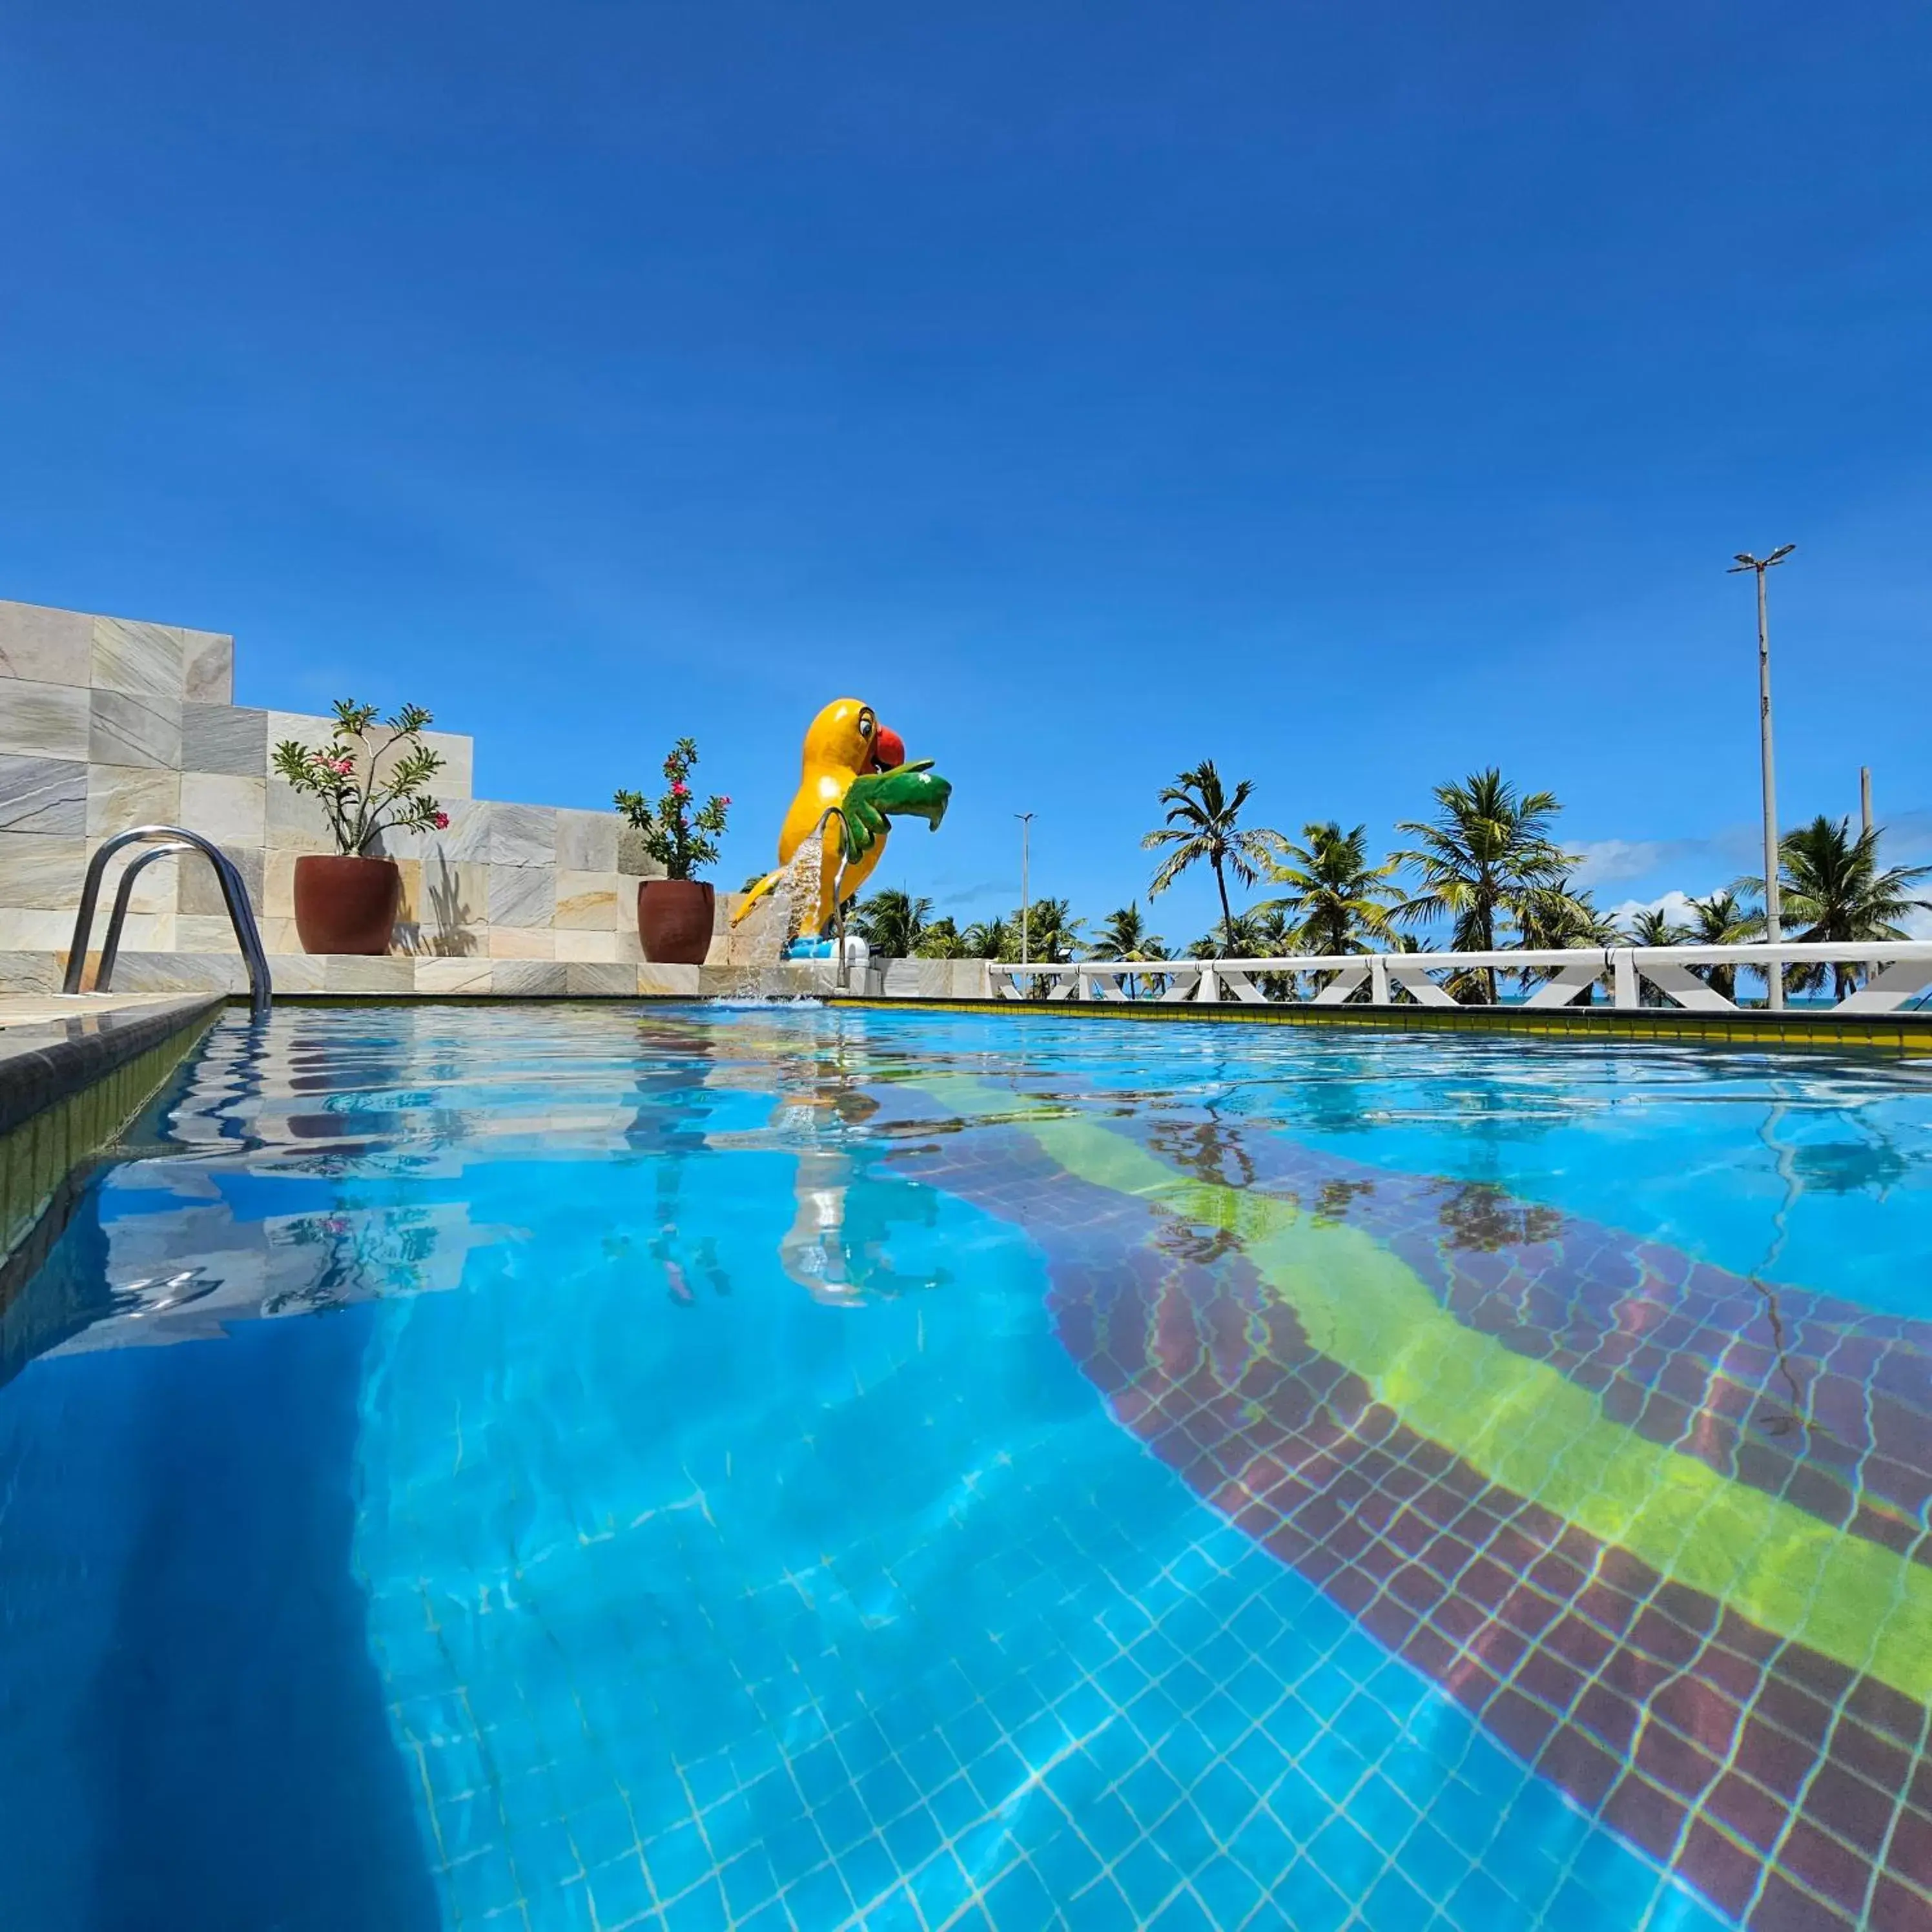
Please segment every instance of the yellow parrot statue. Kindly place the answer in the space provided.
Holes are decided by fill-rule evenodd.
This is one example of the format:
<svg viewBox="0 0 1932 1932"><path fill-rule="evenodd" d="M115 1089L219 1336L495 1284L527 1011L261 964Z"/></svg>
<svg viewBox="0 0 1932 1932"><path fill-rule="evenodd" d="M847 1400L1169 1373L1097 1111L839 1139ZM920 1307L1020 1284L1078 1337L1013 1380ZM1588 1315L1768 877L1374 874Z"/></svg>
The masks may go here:
<svg viewBox="0 0 1932 1932"><path fill-rule="evenodd" d="M816 836L822 851L816 923L808 937L820 937L830 931L838 907L856 896L882 857L892 817L920 817L936 830L950 800L950 784L931 770L931 760L907 762L900 736L880 724L872 707L854 698L839 698L825 706L813 720L804 738L800 782L780 830L778 868L759 881L733 915L734 925L779 880L801 846Z"/></svg>

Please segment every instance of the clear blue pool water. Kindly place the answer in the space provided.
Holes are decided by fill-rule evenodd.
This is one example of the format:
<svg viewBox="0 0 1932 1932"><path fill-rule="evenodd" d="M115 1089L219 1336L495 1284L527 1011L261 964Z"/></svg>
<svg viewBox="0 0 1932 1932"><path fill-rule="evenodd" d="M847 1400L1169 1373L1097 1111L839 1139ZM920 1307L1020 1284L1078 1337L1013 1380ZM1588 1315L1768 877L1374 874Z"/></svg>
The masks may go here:
<svg viewBox="0 0 1932 1932"><path fill-rule="evenodd" d="M128 1137L0 1330L0 1921L12 1932L89 1928L1624 1928L1932 1924L1926 1641L1915 1633L1932 1492L1932 1081L1908 1066L1258 1027L764 1007L288 1010L262 1032L227 1021ZM1690 1517L1649 1503L1682 1483Z"/></svg>

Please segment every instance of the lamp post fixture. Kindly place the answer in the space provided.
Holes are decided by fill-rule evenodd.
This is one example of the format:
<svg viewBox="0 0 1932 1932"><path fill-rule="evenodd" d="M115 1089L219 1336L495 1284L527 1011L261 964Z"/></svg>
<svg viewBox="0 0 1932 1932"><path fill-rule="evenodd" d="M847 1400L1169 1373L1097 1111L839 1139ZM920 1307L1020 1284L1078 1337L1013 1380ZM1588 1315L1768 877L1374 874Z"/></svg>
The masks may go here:
<svg viewBox="0 0 1932 1932"><path fill-rule="evenodd" d="M1754 572L1756 579L1762 801L1766 934L1767 944L1775 946L1781 939L1778 867L1778 854L1766 574L1791 554L1796 545L1786 543L1760 560L1747 553L1738 553L1730 574ZM1768 1009L1781 1012L1784 1004L1782 972L1774 961L1766 964Z"/></svg>
<svg viewBox="0 0 1932 1932"><path fill-rule="evenodd" d="M1028 870L1030 825L1034 813L1029 812L1014 814L1022 824L1022 913L1021 940L1023 966L1030 964L1030 901Z"/></svg>

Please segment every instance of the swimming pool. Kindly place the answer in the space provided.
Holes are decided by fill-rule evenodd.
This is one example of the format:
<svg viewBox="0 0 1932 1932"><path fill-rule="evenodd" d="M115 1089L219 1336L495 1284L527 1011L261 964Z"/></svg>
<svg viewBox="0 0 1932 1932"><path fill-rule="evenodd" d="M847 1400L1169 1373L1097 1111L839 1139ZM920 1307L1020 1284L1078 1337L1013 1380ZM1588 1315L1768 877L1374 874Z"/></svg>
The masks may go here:
<svg viewBox="0 0 1932 1932"><path fill-rule="evenodd" d="M1931 1925L1932 1084L1908 1066L1298 1029L788 1007L286 1010L261 1031L226 1021L128 1137L0 1330L0 1923L16 1932L84 1928L1710 1928Z"/></svg>

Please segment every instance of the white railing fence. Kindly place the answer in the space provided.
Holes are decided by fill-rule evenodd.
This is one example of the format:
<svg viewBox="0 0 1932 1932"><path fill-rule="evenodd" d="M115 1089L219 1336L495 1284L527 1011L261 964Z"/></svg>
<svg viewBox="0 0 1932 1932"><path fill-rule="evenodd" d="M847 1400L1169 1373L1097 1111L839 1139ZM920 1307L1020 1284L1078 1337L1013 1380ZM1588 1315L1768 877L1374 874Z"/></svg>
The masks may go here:
<svg viewBox="0 0 1932 1932"><path fill-rule="evenodd" d="M1316 1006L1336 1006L1361 998L1378 1006L1408 1001L1434 1008L1462 1005L1444 982L1472 972L1493 971L1499 983L1533 980L1522 998L1497 1004L1547 1009L1592 1002L1589 989L1604 983L1614 1010L1660 1005L1696 1012L1730 1012L1746 1010L1694 968L1732 968L1732 977L1763 975L1771 964L1823 970L1816 1000L1807 999L1804 1010L1856 1016L1898 1012L1932 988L1932 941L1897 941L1845 945L1793 944L1445 953L1388 953L1225 960L987 965L988 998L1057 1000L1264 1003L1274 993ZM1853 990L1838 998L1838 967L1849 970Z"/></svg>

